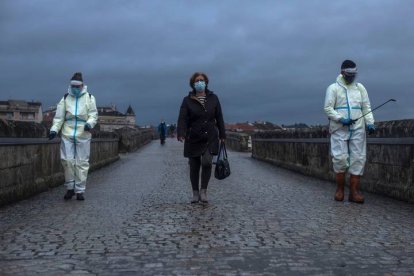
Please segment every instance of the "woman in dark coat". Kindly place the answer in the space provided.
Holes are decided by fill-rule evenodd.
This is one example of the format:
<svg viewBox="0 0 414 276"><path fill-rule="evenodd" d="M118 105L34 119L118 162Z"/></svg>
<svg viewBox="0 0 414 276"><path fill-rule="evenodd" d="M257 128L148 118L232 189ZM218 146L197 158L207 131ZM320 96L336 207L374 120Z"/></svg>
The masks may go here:
<svg viewBox="0 0 414 276"><path fill-rule="evenodd" d="M189 158L190 170L190 176L193 192L192 204L200 201L207 204L207 188L212 169L212 156L218 154L219 144L219 138L223 143L225 139L225 129L223 117L219 99L212 91L208 90L208 85L209 81L207 75L201 72L197 72L192 75L189 83L192 90L183 100L180 109L177 128L177 139L182 142L185 141L184 146L184 157ZM201 189L199 190L200 167L202 168L201 173Z"/></svg>

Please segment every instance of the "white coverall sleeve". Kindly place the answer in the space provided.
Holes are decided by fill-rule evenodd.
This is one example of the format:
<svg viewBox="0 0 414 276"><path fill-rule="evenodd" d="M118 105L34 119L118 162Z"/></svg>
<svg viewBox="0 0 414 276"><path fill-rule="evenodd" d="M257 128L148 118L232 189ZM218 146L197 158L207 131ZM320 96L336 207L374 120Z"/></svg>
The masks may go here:
<svg viewBox="0 0 414 276"><path fill-rule="evenodd" d="M66 111L65 100L63 97L60 102L58 104L56 109L56 113L53 120L53 124L50 130L51 131L53 131L57 133L60 131L63 124L65 120Z"/></svg>
<svg viewBox="0 0 414 276"><path fill-rule="evenodd" d="M362 114L368 114L364 117L365 119L365 125L374 124L374 119L373 114L371 111L371 107L370 102L367 91L363 85L359 83L358 86L359 89L361 93L362 104L361 109L362 107Z"/></svg>
<svg viewBox="0 0 414 276"><path fill-rule="evenodd" d="M338 122L341 118L342 117L335 109L336 95L335 91L333 87L335 85L330 85L327 89L326 94L324 108L325 113L331 121L332 120Z"/></svg>
<svg viewBox="0 0 414 276"><path fill-rule="evenodd" d="M88 118L86 123L88 123L91 127L92 128L97 124L98 116L98 112L97 110L95 97L92 94L90 100L91 100L88 112Z"/></svg>

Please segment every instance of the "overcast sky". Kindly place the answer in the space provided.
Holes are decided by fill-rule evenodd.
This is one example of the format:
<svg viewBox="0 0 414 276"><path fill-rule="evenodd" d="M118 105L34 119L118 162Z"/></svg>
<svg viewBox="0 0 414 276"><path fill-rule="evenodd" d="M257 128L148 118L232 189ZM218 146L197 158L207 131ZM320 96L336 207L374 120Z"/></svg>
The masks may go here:
<svg viewBox="0 0 414 276"><path fill-rule="evenodd" d="M354 59L359 69L358 81L366 86L373 107L391 98L397 99L397 103L390 103L375 112L376 121L414 118L413 75L414 55L413 51L414 35L414 1L410 0L286 1L178 1L172 0L124 1L78 0L64 1L0 0L0 100L19 99L41 101L44 109L56 104L66 92L72 73L81 71L91 93L96 96L98 106L116 105L119 111L125 112L129 104L134 108L138 125L157 124L162 116L168 123L176 122L182 98L188 94L190 77L194 71L205 71L210 79L209 87L220 97L226 123L265 120L280 124L303 122L309 124L326 124L327 120L323 112L323 104L327 86L335 81L343 59Z"/></svg>

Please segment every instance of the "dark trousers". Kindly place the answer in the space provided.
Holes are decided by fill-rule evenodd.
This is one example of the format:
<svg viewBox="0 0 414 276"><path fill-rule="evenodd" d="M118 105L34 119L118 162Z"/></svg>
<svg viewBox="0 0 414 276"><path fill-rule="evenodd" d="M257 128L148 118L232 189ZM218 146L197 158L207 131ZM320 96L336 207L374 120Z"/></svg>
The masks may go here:
<svg viewBox="0 0 414 276"><path fill-rule="evenodd" d="M212 157L208 151L205 151L207 152L202 155L204 156L194 157L190 157L189 159L190 171L190 178L192 186L193 191L197 191L199 190L200 168L201 166L201 189L207 189L208 183L210 179L212 170Z"/></svg>

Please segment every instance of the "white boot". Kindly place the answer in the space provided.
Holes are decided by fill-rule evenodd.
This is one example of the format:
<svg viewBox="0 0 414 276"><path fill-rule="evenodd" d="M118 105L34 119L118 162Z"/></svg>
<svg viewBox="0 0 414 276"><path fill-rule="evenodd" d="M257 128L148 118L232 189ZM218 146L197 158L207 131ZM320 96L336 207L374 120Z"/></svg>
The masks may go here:
<svg viewBox="0 0 414 276"><path fill-rule="evenodd" d="M208 203L207 194L207 189L201 189L200 192L200 201L203 203Z"/></svg>

